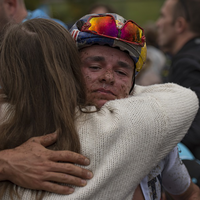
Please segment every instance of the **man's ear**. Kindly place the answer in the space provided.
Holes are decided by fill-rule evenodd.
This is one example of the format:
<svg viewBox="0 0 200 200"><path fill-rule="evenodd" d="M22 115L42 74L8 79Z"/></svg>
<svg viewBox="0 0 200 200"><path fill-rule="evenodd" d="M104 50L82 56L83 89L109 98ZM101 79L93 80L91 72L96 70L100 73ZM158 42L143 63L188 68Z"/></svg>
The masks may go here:
<svg viewBox="0 0 200 200"><path fill-rule="evenodd" d="M18 0L4 0L3 3L4 9L8 17L13 17L15 15L17 8L18 4Z"/></svg>
<svg viewBox="0 0 200 200"><path fill-rule="evenodd" d="M187 29L188 25L187 20L186 22L185 18L181 17L179 17L176 19L175 26L176 31L178 34L182 33Z"/></svg>

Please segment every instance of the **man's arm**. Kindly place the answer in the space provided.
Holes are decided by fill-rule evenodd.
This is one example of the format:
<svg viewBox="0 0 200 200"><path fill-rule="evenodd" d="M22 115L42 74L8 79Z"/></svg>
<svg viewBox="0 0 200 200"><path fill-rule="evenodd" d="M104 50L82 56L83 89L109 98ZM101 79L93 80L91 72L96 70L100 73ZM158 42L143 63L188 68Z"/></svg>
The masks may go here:
<svg viewBox="0 0 200 200"><path fill-rule="evenodd" d="M67 151L54 151L44 148L52 144L56 141L57 137L57 133L53 133L48 135L39 137L35 137L30 139L26 142L18 147L14 149L0 151L0 181L8 180L19 186L31 189L42 190L62 194L69 194L74 192L73 188L72 188L58 184L59 183L65 183L77 186L85 186L86 184L85 179L91 179L93 175L90 171L87 170L74 165L73 163L84 165L89 165L89 160L82 155L73 152Z"/></svg>
<svg viewBox="0 0 200 200"><path fill-rule="evenodd" d="M133 196L132 200L145 200L142 190L140 185L139 184L137 188L136 188L134 193Z"/></svg>
<svg viewBox="0 0 200 200"><path fill-rule="evenodd" d="M179 195L174 195L170 194L173 198L175 200L200 200L200 188L191 181L191 183L189 187L183 194Z"/></svg>

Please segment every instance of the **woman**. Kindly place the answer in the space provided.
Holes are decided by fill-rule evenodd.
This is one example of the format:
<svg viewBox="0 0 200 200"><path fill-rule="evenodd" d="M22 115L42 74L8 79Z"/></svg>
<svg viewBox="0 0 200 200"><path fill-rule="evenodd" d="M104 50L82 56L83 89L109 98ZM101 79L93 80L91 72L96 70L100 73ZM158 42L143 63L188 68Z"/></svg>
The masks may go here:
<svg viewBox="0 0 200 200"><path fill-rule="evenodd" d="M58 130L59 134L58 142L50 148L55 150L60 149L66 149L80 153L80 146L79 137L76 131L74 123L75 117L75 108L84 105L85 101L85 94L82 74L80 72L80 63L79 56L73 41L69 33L62 27L52 21L40 20L36 20L17 25L13 25L9 27L5 34L5 39L2 43L1 48L1 53L0 70L2 74L0 84L3 89L4 96L0 100L7 103L4 106L5 115L1 120L5 122L0 126L0 139L5 142L0 144L0 150L4 149L13 148L28 140L30 137L49 133ZM12 187L10 183L1 183L1 185Z"/></svg>
<svg viewBox="0 0 200 200"><path fill-rule="evenodd" d="M108 102L97 112L91 112L96 109L85 107L86 102L83 79L81 73L79 55L72 38L67 31L55 22L43 19L34 19L21 24L11 26L6 33L1 45L0 62L0 84L4 92L2 110L3 115L0 129L1 149L13 148L19 145L31 137L59 130L59 140L50 148L55 149L65 149L80 152L90 158L92 164L87 168L94 172L94 178L83 188L77 188L74 194L65 196L23 189L8 182L1 182L1 199L45 199L131 199L134 191L140 181L182 138L192 122L198 108L198 102L194 93L187 89L171 84L146 88L140 87L134 89L134 97ZM181 118L183 111L185 115ZM140 133L145 130L145 134ZM75 129L74 120L76 125Z"/></svg>

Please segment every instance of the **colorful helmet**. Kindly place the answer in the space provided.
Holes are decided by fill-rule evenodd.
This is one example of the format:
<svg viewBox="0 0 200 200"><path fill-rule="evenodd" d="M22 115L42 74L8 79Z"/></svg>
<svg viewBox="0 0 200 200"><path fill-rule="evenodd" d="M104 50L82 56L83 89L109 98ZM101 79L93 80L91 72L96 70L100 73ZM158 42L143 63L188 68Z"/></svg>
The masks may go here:
<svg viewBox="0 0 200 200"><path fill-rule="evenodd" d="M147 53L145 38L143 29L134 22L132 20L128 20L128 21L121 16L117 14L111 13L107 13L103 14L93 14L85 15L74 24L70 30L70 32L74 39L79 50L80 49L96 44L103 45L108 45L111 47L116 47L123 51L128 52L134 62L136 66L136 70L135 75L142 69L142 67L146 60L146 51Z"/></svg>

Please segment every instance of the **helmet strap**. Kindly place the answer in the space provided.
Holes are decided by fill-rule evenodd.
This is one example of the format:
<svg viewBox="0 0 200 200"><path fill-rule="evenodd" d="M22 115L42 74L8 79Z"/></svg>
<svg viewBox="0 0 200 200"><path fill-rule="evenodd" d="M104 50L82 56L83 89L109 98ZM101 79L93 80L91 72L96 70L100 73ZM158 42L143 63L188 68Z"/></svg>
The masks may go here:
<svg viewBox="0 0 200 200"><path fill-rule="evenodd" d="M133 81L132 87L131 88L129 94L131 93L134 87L135 83L135 74L136 68L134 68Z"/></svg>

